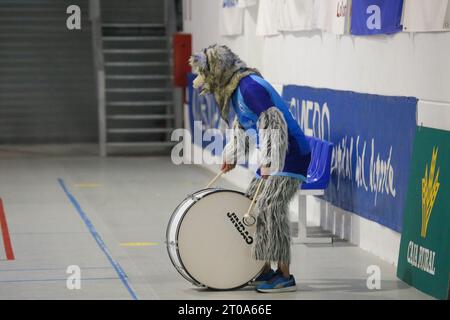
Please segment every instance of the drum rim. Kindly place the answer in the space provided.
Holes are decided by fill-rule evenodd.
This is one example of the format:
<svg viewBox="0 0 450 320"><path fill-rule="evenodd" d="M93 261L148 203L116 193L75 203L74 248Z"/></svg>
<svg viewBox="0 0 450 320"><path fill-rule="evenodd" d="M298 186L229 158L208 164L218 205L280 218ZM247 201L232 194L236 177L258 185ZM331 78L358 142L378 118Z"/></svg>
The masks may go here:
<svg viewBox="0 0 450 320"><path fill-rule="evenodd" d="M178 247L178 243L176 243L175 252L181 267L187 275L187 276L180 271L179 268L175 262L170 251L168 240L166 248L170 259L172 264L181 276L191 283L199 287L206 287L194 278L187 270L183 263L179 253ZM178 209L190 199L194 196L205 191L210 190L207 194L211 193L218 190L225 190L227 189L215 188L204 188L206 189L201 189L193 193L188 195L174 210L171 215L167 225L166 232L166 240L170 239L169 238L169 230L172 222ZM180 222L177 226L177 228L175 231L175 237L177 240L180 225L186 214L189 210L197 201L193 201L193 203L188 207L186 209L183 214L180 218Z"/></svg>
<svg viewBox="0 0 450 320"><path fill-rule="evenodd" d="M166 248L167 252L172 264L180 275L184 278L189 282L197 286L204 286L200 282L196 281L189 273L186 269L183 263L179 254L178 245L176 242L175 251L182 268L187 274L190 278L186 277L186 275L181 272L178 267L173 258L169 248L170 245L169 240L169 231L171 224L178 209L189 199L193 196L203 191L210 189L211 188L206 189L202 189L195 192L189 195L180 203L178 205L173 211L171 215L167 224L166 231ZM180 225L186 213L192 206L191 204L185 211L180 219ZM174 235L177 240L179 226L178 225Z"/></svg>
<svg viewBox="0 0 450 320"><path fill-rule="evenodd" d="M250 281L258 276L263 270L264 265L258 273L247 282L241 285L235 287L223 289L224 288L217 288L211 287L201 283L191 275L185 266L180 256L178 245L176 247L176 253L183 269L187 274L192 279L187 281L191 282L194 281L197 286L205 287L212 290L216 291L220 291L235 290L247 286ZM212 190L207 195L219 192L232 192L243 195L248 198L248 196L243 192L235 190L230 189L216 188L208 188L206 189L202 189L192 194L193 195L199 192L207 190ZM180 223L177 226L176 232L174 233L178 239L179 229L186 215L189 210L196 202L195 200L185 211L180 219ZM169 221L169 225L172 220L172 217L175 212L184 201L180 203L174 211ZM169 256L172 261L172 263L180 274L184 277L178 270L173 262L172 258L169 252ZM168 245L166 250L169 250ZM168 231L168 227L166 231Z"/></svg>

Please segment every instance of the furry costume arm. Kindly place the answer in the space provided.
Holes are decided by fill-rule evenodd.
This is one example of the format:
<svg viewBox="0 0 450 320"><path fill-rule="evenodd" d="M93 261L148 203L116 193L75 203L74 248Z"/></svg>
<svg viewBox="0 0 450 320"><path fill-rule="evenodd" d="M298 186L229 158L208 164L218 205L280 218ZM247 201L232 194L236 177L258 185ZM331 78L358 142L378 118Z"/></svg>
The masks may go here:
<svg viewBox="0 0 450 320"><path fill-rule="evenodd" d="M241 163L243 154L244 156L247 152L247 148L248 146L246 142L246 135L243 129L240 125L237 117L234 118L232 129L232 133L229 141L226 145L223 152L223 162L229 164L234 164Z"/></svg>
<svg viewBox="0 0 450 320"><path fill-rule="evenodd" d="M260 139L260 147L261 152L260 154L260 166L270 167L270 172L272 173L281 171L284 167L285 159L288 146L288 139L287 124L281 111L277 107L272 107L261 113L257 123Z"/></svg>

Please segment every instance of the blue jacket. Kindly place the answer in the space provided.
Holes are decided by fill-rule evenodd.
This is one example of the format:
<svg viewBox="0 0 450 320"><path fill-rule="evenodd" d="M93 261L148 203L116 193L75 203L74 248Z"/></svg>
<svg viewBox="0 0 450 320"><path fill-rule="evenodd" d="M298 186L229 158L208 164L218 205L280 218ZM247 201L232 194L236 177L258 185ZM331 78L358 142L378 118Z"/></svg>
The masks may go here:
<svg viewBox="0 0 450 320"><path fill-rule="evenodd" d="M258 132L256 124L261 113L272 107L278 108L283 115L287 124L288 136L288 149L283 170L272 175L290 176L302 180L306 180L307 172L311 157L311 152L309 144L304 134L299 125L293 117L285 103L275 89L265 80L261 77L256 75L250 75L241 79L238 86L232 95L231 100L232 106L240 124L245 130L252 129Z"/></svg>

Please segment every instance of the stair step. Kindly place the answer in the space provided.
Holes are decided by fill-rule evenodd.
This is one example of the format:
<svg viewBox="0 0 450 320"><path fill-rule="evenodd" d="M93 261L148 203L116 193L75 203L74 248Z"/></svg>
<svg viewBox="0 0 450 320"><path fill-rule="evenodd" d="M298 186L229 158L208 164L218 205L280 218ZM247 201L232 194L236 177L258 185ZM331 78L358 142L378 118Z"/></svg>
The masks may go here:
<svg viewBox="0 0 450 320"><path fill-rule="evenodd" d="M178 143L179 142L171 141L157 141L153 142L108 142L105 144L109 147L171 147Z"/></svg>
<svg viewBox="0 0 450 320"><path fill-rule="evenodd" d="M132 115L118 114L116 115L111 115L107 116L107 119L116 120L149 120L170 119L174 119L174 115L172 114L158 114L144 115L146 114L138 115Z"/></svg>
<svg viewBox="0 0 450 320"><path fill-rule="evenodd" d="M169 51L166 49L103 49L103 52L109 54L135 54L154 53L166 53Z"/></svg>
<svg viewBox="0 0 450 320"><path fill-rule="evenodd" d="M110 102L106 103L106 106L134 106L138 107L151 106L166 106L173 105L173 101L169 100L162 100L158 101L118 101Z"/></svg>
<svg viewBox="0 0 450 320"><path fill-rule="evenodd" d="M171 92L174 90L171 88L113 88L111 89L106 89L105 91L108 93L147 93L154 92L152 93L159 92Z"/></svg>
<svg viewBox="0 0 450 320"><path fill-rule="evenodd" d="M152 23L104 23L103 22L102 27L111 28L165 28L165 26L164 24Z"/></svg>
<svg viewBox="0 0 450 320"><path fill-rule="evenodd" d="M146 66L167 66L170 64L167 62L105 62L105 66L123 67L127 67Z"/></svg>
<svg viewBox="0 0 450 320"><path fill-rule="evenodd" d="M173 77L170 75L161 74L149 75L126 75L119 74L115 75L107 75L105 76L107 80L144 80L169 79Z"/></svg>
<svg viewBox="0 0 450 320"><path fill-rule="evenodd" d="M124 134L143 133L164 133L171 132L175 129L173 128L116 128L112 129L107 129L107 132L113 134Z"/></svg>
<svg viewBox="0 0 450 320"><path fill-rule="evenodd" d="M163 41L167 39L167 37L163 36L103 36L102 39L104 41Z"/></svg>

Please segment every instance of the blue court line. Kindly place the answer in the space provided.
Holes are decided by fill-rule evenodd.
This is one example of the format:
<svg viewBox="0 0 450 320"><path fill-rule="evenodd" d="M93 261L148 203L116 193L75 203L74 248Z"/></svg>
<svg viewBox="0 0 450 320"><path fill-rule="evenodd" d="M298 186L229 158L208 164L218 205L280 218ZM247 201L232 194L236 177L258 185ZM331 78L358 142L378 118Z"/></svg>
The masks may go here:
<svg viewBox="0 0 450 320"><path fill-rule="evenodd" d="M58 181L63 190L77 211L82 219L89 230L94 239L97 243L117 273L120 279L134 300L139 300L135 292L132 288L128 280L128 277L119 264L119 263L114 260L108 250L105 244L87 215L83 210L78 202L74 196L70 193L65 184L63 179L59 178L58 177Z"/></svg>

